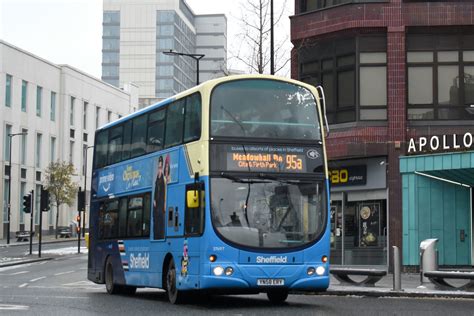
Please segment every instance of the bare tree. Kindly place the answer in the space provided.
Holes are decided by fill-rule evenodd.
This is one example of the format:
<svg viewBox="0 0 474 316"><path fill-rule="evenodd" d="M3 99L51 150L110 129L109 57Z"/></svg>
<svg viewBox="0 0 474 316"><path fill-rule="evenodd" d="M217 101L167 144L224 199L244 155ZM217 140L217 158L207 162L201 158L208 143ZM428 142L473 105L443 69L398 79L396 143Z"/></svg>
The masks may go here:
<svg viewBox="0 0 474 316"><path fill-rule="evenodd" d="M60 208L61 204L65 204L72 206L76 197L78 187L77 183L73 183L72 176L74 175L75 171L73 164L62 161L55 162L51 162L45 171L45 187L50 193L52 204L56 206L57 211L56 214L55 235L57 240L58 234L58 227Z"/></svg>
<svg viewBox="0 0 474 316"><path fill-rule="evenodd" d="M242 3L240 15L237 19L241 21L241 25L242 33L238 35L238 40L232 57L245 65L251 73L270 73L270 32L271 28L270 15L270 0L246 0ZM282 32L275 32L274 58L275 64L275 74L280 71L290 62L289 49L286 45L289 41L288 35L284 36L279 36ZM274 12L274 25L278 25L282 19L287 13L285 9L287 0L282 1L276 1L280 5Z"/></svg>

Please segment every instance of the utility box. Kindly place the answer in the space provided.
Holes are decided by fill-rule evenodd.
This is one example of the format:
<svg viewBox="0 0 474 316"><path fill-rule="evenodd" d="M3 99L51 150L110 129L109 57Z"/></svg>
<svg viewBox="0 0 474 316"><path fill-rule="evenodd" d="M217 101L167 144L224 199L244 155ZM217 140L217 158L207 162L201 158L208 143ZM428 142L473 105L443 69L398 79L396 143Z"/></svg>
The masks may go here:
<svg viewBox="0 0 474 316"><path fill-rule="evenodd" d="M423 273L430 271L438 271L437 248L438 238L432 238L428 239L423 240L420 244L420 279L422 284L430 282L428 278L424 277Z"/></svg>

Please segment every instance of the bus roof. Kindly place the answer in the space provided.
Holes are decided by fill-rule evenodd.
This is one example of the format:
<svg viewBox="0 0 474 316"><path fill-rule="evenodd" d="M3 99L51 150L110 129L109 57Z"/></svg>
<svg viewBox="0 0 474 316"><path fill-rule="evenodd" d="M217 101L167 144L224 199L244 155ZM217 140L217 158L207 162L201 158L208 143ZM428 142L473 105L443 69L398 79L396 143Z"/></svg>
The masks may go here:
<svg viewBox="0 0 474 316"><path fill-rule="evenodd" d="M246 79L268 79L282 81L299 85L304 86L307 88L314 88L314 87L306 83L287 78L280 77L271 75L251 74L249 75L236 75L228 76L210 80L203 83L199 85L179 93L171 97L148 106L133 113L127 115L115 121L106 124L97 129L98 131L112 127L121 123L132 119L140 115L154 110L158 108L166 105L176 100L196 92L200 91L204 89L211 89L215 86L223 82Z"/></svg>

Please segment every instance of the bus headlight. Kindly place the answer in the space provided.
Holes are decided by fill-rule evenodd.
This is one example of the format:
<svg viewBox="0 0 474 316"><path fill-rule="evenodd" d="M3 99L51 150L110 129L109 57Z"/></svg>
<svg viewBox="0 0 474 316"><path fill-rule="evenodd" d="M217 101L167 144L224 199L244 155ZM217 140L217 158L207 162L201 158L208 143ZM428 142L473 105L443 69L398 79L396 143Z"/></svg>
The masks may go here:
<svg viewBox="0 0 474 316"><path fill-rule="evenodd" d="M309 267L307 270L307 275L311 276L315 274L315 268L313 267Z"/></svg>
<svg viewBox="0 0 474 316"><path fill-rule="evenodd" d="M316 274L320 276L324 275L325 273L325 268L322 266L318 266L316 269Z"/></svg>
<svg viewBox="0 0 474 316"><path fill-rule="evenodd" d="M219 276L220 276L224 273L224 269L220 266L218 266L214 268L213 271L214 275Z"/></svg>
<svg viewBox="0 0 474 316"><path fill-rule="evenodd" d="M234 272L232 267L227 267L226 266L225 271L226 276L231 276L233 273Z"/></svg>

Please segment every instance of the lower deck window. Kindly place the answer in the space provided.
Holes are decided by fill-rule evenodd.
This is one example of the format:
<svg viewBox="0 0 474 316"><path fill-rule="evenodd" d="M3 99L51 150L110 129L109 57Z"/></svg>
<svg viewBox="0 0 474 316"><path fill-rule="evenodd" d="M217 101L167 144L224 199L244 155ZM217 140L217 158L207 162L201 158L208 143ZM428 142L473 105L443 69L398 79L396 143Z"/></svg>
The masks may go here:
<svg viewBox="0 0 474 316"><path fill-rule="evenodd" d="M127 238L148 237L150 233L150 193L149 193L105 201L100 204L99 213L99 233L100 239Z"/></svg>

